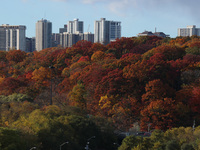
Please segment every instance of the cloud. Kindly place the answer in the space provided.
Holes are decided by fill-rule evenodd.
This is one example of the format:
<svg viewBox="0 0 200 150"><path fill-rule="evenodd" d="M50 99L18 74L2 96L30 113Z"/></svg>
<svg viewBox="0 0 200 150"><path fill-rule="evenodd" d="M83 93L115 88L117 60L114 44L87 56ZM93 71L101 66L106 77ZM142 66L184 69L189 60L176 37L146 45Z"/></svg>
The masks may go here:
<svg viewBox="0 0 200 150"><path fill-rule="evenodd" d="M108 1L102 0L82 0L83 2L86 1L89 3L90 2L91 4L100 3L100 2L105 4L110 11L117 14L129 13L130 11L135 10L138 12L136 13L141 13L145 11L149 11L161 13L165 11L166 13L170 11L171 12L178 13L179 16L183 15L187 15L193 17L197 19L200 19L199 15L200 11L199 7L200 1L198 0L189 1L187 0L106 0ZM174 15L178 15L176 14L174 14Z"/></svg>
<svg viewBox="0 0 200 150"><path fill-rule="evenodd" d="M80 0L81 2L85 4L89 4L98 6L98 4L102 4L103 5L113 13L124 16L125 14L131 12L129 11L135 10L139 13L140 13L147 10L154 10L160 7L166 6L167 3L173 0L167 0L169 1L163 0Z"/></svg>
<svg viewBox="0 0 200 150"><path fill-rule="evenodd" d="M199 0L188 1L190 0L76 0L77 5L78 4L81 3L85 5L96 5L94 6L98 7L98 5L104 6L104 8L109 10L110 12L118 15L122 15L127 14L133 10L137 11L138 14L142 13L145 11L149 11L161 13L164 11L169 11L177 13L182 13L188 15L192 16L190 17L195 17L199 19L199 15L198 15L200 12L199 6L200 2ZM45 1L65 2L74 2L74 0L47 0ZM20 0L25 2L31 0ZM40 0L43 1L45 0Z"/></svg>
<svg viewBox="0 0 200 150"><path fill-rule="evenodd" d="M83 3L88 4L92 4L102 2L100 3L104 2L108 2L105 0L82 0Z"/></svg>

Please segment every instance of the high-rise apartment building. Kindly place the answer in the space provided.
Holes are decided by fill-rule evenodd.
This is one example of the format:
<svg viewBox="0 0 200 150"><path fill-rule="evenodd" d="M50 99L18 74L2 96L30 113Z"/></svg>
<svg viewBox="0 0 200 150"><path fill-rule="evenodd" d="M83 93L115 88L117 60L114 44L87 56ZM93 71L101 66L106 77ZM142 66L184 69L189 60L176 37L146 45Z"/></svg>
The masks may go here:
<svg viewBox="0 0 200 150"><path fill-rule="evenodd" d="M31 38L26 38L26 52L31 52L35 51L35 37Z"/></svg>
<svg viewBox="0 0 200 150"><path fill-rule="evenodd" d="M74 34L66 32L64 32L60 34L60 45L64 47L70 47L75 44L79 41L84 40L89 41L93 43L94 43L94 34L90 33L80 33Z"/></svg>
<svg viewBox="0 0 200 150"><path fill-rule="evenodd" d="M94 42L97 43L95 42L101 43L106 45L112 41L113 41L118 38L121 38L121 22L117 21L106 21L106 19L102 17L100 21L95 21L94 26Z"/></svg>
<svg viewBox="0 0 200 150"><path fill-rule="evenodd" d="M19 50L26 51L26 38L25 34L26 30L26 26L20 25L16 25L2 24L4 25L0 26L0 50L9 51L11 49L15 49Z"/></svg>
<svg viewBox="0 0 200 150"><path fill-rule="evenodd" d="M36 24L36 40L35 38L36 46L36 50L39 51L43 49L51 47L52 41L52 24L51 22L46 20L47 19L41 19L43 20L39 20Z"/></svg>
<svg viewBox="0 0 200 150"><path fill-rule="evenodd" d="M194 35L200 36L200 28L196 28L196 26L194 25L189 25L191 26L187 26L187 28L179 28L178 31L178 36L186 37L189 36L190 37Z"/></svg>
<svg viewBox="0 0 200 150"><path fill-rule="evenodd" d="M79 19L74 19L74 21L69 21L68 24L67 28L67 32L74 34L81 33L83 33L83 27L84 29L83 22L84 21L79 21Z"/></svg>
<svg viewBox="0 0 200 150"><path fill-rule="evenodd" d="M63 28L59 28L59 33L67 32L67 25L65 24Z"/></svg>
<svg viewBox="0 0 200 150"><path fill-rule="evenodd" d="M58 33L52 33L52 47L58 47L56 46L60 45L60 34Z"/></svg>
<svg viewBox="0 0 200 150"><path fill-rule="evenodd" d="M94 34L93 34L90 32L85 32L83 36L84 36L84 40L89 41L93 43L94 43Z"/></svg>
<svg viewBox="0 0 200 150"><path fill-rule="evenodd" d="M74 19L74 21L68 21L67 30L67 32L60 32L60 42L59 42L61 46L66 47L70 47L78 42L78 41L83 40L89 41L93 43L94 43L94 34L90 33L91 32L84 33L83 25L83 21L79 21L79 19Z"/></svg>

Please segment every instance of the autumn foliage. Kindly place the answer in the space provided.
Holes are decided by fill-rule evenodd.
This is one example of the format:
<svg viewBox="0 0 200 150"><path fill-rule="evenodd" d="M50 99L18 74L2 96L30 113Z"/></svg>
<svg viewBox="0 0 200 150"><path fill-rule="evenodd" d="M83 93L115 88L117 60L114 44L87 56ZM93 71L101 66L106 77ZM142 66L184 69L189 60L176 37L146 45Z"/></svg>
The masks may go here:
<svg viewBox="0 0 200 150"><path fill-rule="evenodd" d="M197 123L200 123L200 70L200 40L198 37L194 38L185 38L165 39L154 37L143 37L121 38L105 46L101 44L81 41L69 48L52 47L39 52L27 53L17 50L6 52L0 51L0 96L8 96L14 94L25 94L33 99L33 104L38 104L41 108L49 105L50 95L51 89L53 103L59 107L63 105L75 106L94 116L101 116L113 121L116 128L126 130L132 127L135 122L139 123L142 130L147 131L148 124L151 124L151 129L159 129L166 130L173 127L182 126L187 126L195 119Z"/></svg>

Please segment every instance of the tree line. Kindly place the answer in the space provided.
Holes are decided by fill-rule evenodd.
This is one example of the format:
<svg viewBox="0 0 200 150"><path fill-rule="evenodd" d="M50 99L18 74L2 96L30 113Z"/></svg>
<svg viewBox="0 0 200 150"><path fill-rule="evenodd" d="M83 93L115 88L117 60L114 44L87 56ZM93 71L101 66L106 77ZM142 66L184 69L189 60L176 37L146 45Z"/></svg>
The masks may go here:
<svg viewBox="0 0 200 150"><path fill-rule="evenodd" d="M107 142L104 137L104 131L122 130L127 131L138 121L141 131L147 131L149 123L151 131L157 129L164 131L177 127L191 127L195 119L197 126L200 122L199 113L200 115L200 90L199 86L200 72L199 68L200 54L200 41L199 37L192 37L162 38L154 36L149 37L143 37L121 38L105 46L99 43L93 43L86 41L80 41L69 48L56 47L48 48L38 52L26 53L20 50L4 51L0 51L0 124L3 131L13 132L18 136L22 133L27 135L30 141L39 141L39 135L44 137L51 133L55 129L60 126L69 126L66 131L70 129L74 131L74 135L68 136L76 139L77 143L86 142L83 140L78 140L75 136L77 130L70 127L68 118L75 117L73 120L86 121L85 124L92 118L95 133L102 134L100 137ZM78 112L69 114L72 108L78 109ZM116 142L114 137L112 142L106 145L113 147L112 143ZM94 135L90 134L83 138L86 139ZM104 127L106 121L109 122L109 126ZM44 146L41 138L39 146ZM51 98L54 105L49 106ZM104 123L98 123L99 117ZM62 141L54 140L62 144ZM64 131L57 131L63 133Z"/></svg>

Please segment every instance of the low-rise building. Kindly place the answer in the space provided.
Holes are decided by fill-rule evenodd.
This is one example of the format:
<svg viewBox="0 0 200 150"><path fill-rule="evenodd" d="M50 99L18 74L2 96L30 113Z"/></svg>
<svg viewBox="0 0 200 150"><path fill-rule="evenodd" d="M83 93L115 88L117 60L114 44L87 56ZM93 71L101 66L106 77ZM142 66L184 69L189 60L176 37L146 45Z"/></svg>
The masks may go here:
<svg viewBox="0 0 200 150"><path fill-rule="evenodd" d="M139 37L142 36L156 36L164 38L169 37L169 35L164 34L166 33L160 32L156 32L156 30L153 34L152 31L145 31L136 35Z"/></svg>

